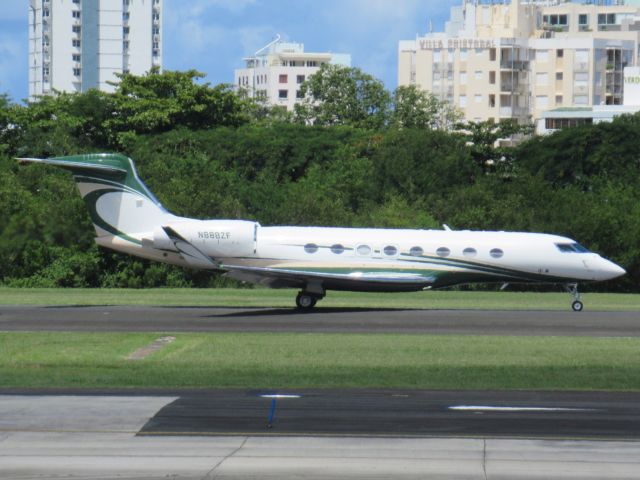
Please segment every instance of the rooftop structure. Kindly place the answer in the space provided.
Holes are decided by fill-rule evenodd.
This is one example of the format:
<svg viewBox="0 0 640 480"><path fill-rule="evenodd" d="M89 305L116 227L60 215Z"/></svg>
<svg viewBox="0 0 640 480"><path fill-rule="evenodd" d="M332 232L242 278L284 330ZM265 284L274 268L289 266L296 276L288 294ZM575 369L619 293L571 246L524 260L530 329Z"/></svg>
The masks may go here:
<svg viewBox="0 0 640 480"><path fill-rule="evenodd" d="M237 88L245 89L249 96L264 99L269 105L282 106L292 111L295 104L303 98L300 89L301 85L308 76L316 72L322 64L335 64L347 66L351 66L351 56L347 54L304 52L304 44L285 42L278 35L275 40L260 49L253 55L243 59L246 67L235 70L235 84Z"/></svg>

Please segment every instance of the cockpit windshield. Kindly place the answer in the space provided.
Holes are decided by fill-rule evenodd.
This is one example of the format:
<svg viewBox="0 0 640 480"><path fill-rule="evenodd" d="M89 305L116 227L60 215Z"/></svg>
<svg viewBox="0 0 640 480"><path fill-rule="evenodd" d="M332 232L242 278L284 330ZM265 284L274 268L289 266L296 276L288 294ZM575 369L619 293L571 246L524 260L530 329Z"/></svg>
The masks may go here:
<svg viewBox="0 0 640 480"><path fill-rule="evenodd" d="M563 253L591 253L588 249L578 243L555 243L556 247Z"/></svg>

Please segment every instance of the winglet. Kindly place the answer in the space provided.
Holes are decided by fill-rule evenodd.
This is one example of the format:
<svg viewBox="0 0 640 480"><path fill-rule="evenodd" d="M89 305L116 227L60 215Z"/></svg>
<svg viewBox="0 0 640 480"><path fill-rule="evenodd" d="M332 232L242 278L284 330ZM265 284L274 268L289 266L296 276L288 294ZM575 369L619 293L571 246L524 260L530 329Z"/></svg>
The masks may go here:
<svg viewBox="0 0 640 480"><path fill-rule="evenodd" d="M183 259L191 266L201 268L219 268L219 265L211 258L185 239L172 228L168 226L161 227L180 253Z"/></svg>

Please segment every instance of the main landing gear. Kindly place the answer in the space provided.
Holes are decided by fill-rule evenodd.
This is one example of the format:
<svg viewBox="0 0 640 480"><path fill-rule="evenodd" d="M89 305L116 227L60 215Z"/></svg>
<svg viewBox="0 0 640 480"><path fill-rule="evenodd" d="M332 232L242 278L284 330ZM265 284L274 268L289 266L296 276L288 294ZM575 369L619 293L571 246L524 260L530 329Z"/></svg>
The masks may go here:
<svg viewBox="0 0 640 480"><path fill-rule="evenodd" d="M297 295L296 300L296 304L298 309L305 311L310 311L316 305L317 301L323 299L324 295L314 293L306 291L300 291Z"/></svg>
<svg viewBox="0 0 640 480"><path fill-rule="evenodd" d="M578 291L578 287L577 283L574 283L565 285L566 291L571 294L573 301L571 305L572 311L579 312L583 310L583 304L581 300L581 296Z"/></svg>

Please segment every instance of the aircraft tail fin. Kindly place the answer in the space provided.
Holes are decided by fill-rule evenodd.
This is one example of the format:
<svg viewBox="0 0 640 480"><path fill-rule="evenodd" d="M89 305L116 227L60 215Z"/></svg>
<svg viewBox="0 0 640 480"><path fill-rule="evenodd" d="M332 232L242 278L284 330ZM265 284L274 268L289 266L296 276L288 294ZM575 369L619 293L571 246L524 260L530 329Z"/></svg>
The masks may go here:
<svg viewBox="0 0 640 480"><path fill-rule="evenodd" d="M132 160L124 155L116 154L88 154L44 159L30 158L17 158L20 163L38 163L51 165L63 168L71 172L88 209L98 237L113 235L140 245L142 233L151 231L157 226L177 218L164 209L160 203L139 178Z"/></svg>

